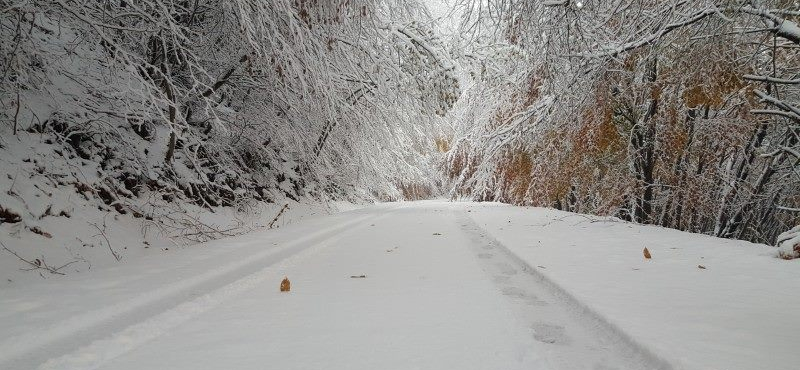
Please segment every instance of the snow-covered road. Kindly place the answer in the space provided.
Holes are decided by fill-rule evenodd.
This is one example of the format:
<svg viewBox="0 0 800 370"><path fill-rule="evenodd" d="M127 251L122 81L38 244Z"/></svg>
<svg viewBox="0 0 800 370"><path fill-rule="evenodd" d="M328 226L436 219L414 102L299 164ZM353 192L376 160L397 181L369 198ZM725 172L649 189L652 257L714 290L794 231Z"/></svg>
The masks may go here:
<svg viewBox="0 0 800 370"><path fill-rule="evenodd" d="M670 369L674 366L598 315L539 272L542 267L528 264L478 225L467 203L424 202L382 205L310 220L283 228L166 252L109 268L3 290L0 295L0 367L4 369L500 369ZM292 281L291 293L279 293L279 283L285 275Z"/></svg>

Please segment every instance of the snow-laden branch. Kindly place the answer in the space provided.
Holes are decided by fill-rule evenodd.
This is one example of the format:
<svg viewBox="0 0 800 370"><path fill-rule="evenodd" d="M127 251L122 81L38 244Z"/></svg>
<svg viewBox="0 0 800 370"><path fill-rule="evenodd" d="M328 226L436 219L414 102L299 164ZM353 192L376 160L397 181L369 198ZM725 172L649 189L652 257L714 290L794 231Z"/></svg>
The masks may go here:
<svg viewBox="0 0 800 370"><path fill-rule="evenodd" d="M659 28L652 33L639 39L617 46L609 46L601 45L598 51L593 51L578 54L574 56L588 58L615 57L620 54L652 44L672 32L703 20L712 15L720 14L720 10L715 7L711 7L696 12L682 21L671 23Z"/></svg>
<svg viewBox="0 0 800 370"><path fill-rule="evenodd" d="M742 78L753 81L765 82L779 84L791 85L800 84L800 79L787 79L779 78L768 76L761 76L749 74L745 74Z"/></svg>
<svg viewBox="0 0 800 370"><path fill-rule="evenodd" d="M760 90L754 90L754 94L759 97L762 101L770 104L786 112L791 114L795 119L800 118L800 108L789 103L785 101L774 97Z"/></svg>
<svg viewBox="0 0 800 370"><path fill-rule="evenodd" d="M768 10L757 9L749 6L745 6L737 8L741 12L757 16L765 20L771 24L772 30L776 35L784 38L796 44L800 44L800 28L797 23L783 18Z"/></svg>

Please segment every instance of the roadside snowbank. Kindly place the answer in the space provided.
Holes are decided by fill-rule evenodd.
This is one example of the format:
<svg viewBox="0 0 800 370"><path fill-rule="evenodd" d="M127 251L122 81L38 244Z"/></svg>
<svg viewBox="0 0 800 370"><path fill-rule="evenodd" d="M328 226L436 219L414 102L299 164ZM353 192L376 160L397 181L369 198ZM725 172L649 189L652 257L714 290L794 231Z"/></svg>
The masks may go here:
<svg viewBox="0 0 800 370"><path fill-rule="evenodd" d="M273 203L252 200L234 207L203 208L184 200L164 201L156 193L105 203L98 194L102 191L99 165L86 160L81 168L55 152L56 146L31 140L11 140L12 146L0 160L0 169L7 174L0 176L0 281L0 287L67 275L122 263L148 255L160 254L202 242L264 229L274 220L273 229L307 218L355 209L364 206L340 201L326 203L301 197L297 202L275 193ZM129 208L130 204L145 214L138 214ZM284 205L289 207L275 219Z"/></svg>
<svg viewBox="0 0 800 370"><path fill-rule="evenodd" d="M800 264L776 258L776 249L767 246L688 233L657 227L636 225L606 218L587 216L547 209L514 207L493 203L482 203L467 207L472 218L493 237L543 275L609 323L628 335L637 343L670 362L678 369L796 369L798 360L797 344L800 340L800 317L794 312L800 304ZM642 253L646 246L653 258L647 261Z"/></svg>
<svg viewBox="0 0 800 370"><path fill-rule="evenodd" d="M368 218L360 210L323 217L308 216L301 222L295 222L277 230L262 230L230 238L219 239L185 248L170 248L166 251L157 249L125 263L94 268L86 273L74 273L50 279L36 279L25 283L0 286L0 332L5 334L0 340L0 368L29 368L14 361L27 361L31 356L52 355L49 351L62 349L83 341L92 341L104 338L111 333L137 323L145 318L168 310L183 302L207 298L208 294L287 258ZM212 305L200 304L194 307L194 311L207 309ZM170 323L180 321L182 317L174 317ZM65 365L65 369L77 368Z"/></svg>

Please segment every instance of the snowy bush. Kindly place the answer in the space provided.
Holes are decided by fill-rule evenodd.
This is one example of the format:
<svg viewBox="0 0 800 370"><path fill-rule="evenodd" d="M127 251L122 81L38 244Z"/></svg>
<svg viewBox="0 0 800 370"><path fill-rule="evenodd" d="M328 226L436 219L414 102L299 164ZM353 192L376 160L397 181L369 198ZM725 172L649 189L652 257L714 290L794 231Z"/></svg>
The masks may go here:
<svg viewBox="0 0 800 370"><path fill-rule="evenodd" d="M465 92L448 116L455 134L445 167L452 181L451 196L550 207L577 212L611 215L638 222L769 244L788 226L800 222L800 135L800 63L800 22L795 3L778 0L741 2L720 1L584 2L579 6L569 1L488 1L487 9L497 6L498 12L481 11L484 1L462 1L464 46Z"/></svg>
<svg viewBox="0 0 800 370"><path fill-rule="evenodd" d="M800 258L800 225L790 230L783 233L777 238L777 243L779 250L779 256L784 259L789 259Z"/></svg>
<svg viewBox="0 0 800 370"><path fill-rule="evenodd" d="M441 182L433 164L439 155L433 138L443 135L435 121L451 109L460 92L454 64L432 27L430 16L416 0L263 1L259 0L133 1L24 0L3 4L0 20L0 168L9 175L0 180L0 214L11 242L20 243L22 233L44 230L40 223L64 213L79 213L99 225L107 218L140 220L144 234L151 230L196 241L228 235L232 230L205 221L197 214L233 211L251 212L260 205L300 199L365 201L438 195ZM53 214L43 212L49 205L56 209ZM69 244L90 245L70 238ZM78 226L96 233L94 226ZM71 207L86 208L86 212L76 212Z"/></svg>
<svg viewBox="0 0 800 370"><path fill-rule="evenodd" d="M104 3L65 1L20 2L4 10L2 22L2 92L4 131L51 134L79 158L99 163L110 192L135 197L143 187L186 198L203 207L232 206L241 197L270 201L277 196L296 198L304 195L351 197L358 188L364 194L401 195L399 184L428 187L434 193L435 183L424 173L437 129L424 117L433 113L441 115L451 108L460 93L453 66L421 7L410 0L399 3L376 1L295 2L291 1L207 0L192 3L151 0L142 2L113 1Z"/></svg>

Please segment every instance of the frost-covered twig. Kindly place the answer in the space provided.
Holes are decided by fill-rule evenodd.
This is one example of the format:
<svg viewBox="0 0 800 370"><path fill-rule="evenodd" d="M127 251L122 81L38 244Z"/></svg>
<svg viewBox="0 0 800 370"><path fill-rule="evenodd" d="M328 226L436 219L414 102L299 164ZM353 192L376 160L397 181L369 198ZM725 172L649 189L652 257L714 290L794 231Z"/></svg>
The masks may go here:
<svg viewBox="0 0 800 370"><path fill-rule="evenodd" d="M115 260L119 262L121 260L121 256L113 249L112 245L105 232L105 227L106 229L105 221L102 230L97 224L90 222L88 223L95 228L98 232L98 234L94 236L100 236L104 239L107 246L110 252L115 259Z"/></svg>
<svg viewBox="0 0 800 370"><path fill-rule="evenodd" d="M284 205L277 214L270 222L268 225L268 229L272 229L275 223L280 217L289 207L288 203Z"/></svg>
<svg viewBox="0 0 800 370"><path fill-rule="evenodd" d="M31 260L24 258L14 251L8 248L0 241L0 246L2 246L2 249L18 258L21 261L25 263L31 267L27 269L22 269L27 271L34 270L44 270L52 274L61 275L65 275L61 270L75 263L80 262L77 260L71 261L67 263L57 267L48 265L45 261L44 257L38 258Z"/></svg>

